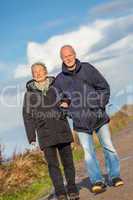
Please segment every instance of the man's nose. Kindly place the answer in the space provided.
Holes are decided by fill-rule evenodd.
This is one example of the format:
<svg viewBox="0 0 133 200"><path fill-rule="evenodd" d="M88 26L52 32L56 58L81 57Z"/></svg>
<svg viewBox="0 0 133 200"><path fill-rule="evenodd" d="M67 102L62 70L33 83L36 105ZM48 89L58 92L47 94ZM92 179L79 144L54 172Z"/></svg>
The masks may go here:
<svg viewBox="0 0 133 200"><path fill-rule="evenodd" d="M37 73L37 77L41 76L40 75L40 73Z"/></svg>

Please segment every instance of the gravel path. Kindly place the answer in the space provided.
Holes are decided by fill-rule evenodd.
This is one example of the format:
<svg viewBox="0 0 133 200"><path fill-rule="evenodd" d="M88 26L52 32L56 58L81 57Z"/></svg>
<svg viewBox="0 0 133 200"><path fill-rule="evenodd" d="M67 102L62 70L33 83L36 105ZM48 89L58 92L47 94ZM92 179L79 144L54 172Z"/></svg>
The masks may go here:
<svg viewBox="0 0 133 200"><path fill-rule="evenodd" d="M118 188L110 187L108 186L106 191L100 194L96 195L90 192L89 186L90 186L88 177L87 176L84 164L84 161L80 161L76 166L76 179L77 185L80 191L80 199L83 200L133 200L133 123L130 123L129 126L113 136L112 138L115 146L120 157L121 163L121 177L123 178L124 182L124 186ZM97 156L100 161L100 164L103 171L103 174L106 174L104 166L104 161L103 156L102 149L98 149L97 152ZM49 197L46 198L46 197L39 200L44 200L48 199L52 200L57 199L53 196Z"/></svg>

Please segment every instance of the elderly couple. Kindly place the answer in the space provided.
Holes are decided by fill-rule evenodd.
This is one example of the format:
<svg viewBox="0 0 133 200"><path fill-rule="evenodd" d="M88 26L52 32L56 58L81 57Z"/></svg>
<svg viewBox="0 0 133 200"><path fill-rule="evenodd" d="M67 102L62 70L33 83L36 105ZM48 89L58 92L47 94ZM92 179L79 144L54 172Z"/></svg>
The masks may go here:
<svg viewBox="0 0 133 200"><path fill-rule="evenodd" d="M68 199L75 200L79 199L79 193L75 183L75 171L71 147L71 143L73 139L67 118L70 117L73 122L73 126L77 133L84 152L86 167L92 185L90 190L94 193L99 193L105 190L107 186L100 169L99 163L96 157L95 148L93 142L93 131L95 131L98 137L104 152L106 169L111 184L116 187L124 184L120 176L120 165L117 153L112 143L108 126L109 118L106 112L106 106L109 100L110 94L110 89L108 84L104 78L99 72L99 71L90 64L86 62L80 62L76 57L76 53L73 47L69 45L65 45L60 49L60 54L62 61L62 72L58 74L56 78L48 76L47 69L43 63L36 63L31 66L31 68L33 79L27 82L26 86L27 90L24 97L23 114L24 123L29 143L32 144L36 141L36 134L37 134L39 145L44 154L48 164L49 175L50 175L55 191L58 200L64 200ZM58 154L62 163L67 184L67 190L65 190L63 179L59 165Z"/></svg>

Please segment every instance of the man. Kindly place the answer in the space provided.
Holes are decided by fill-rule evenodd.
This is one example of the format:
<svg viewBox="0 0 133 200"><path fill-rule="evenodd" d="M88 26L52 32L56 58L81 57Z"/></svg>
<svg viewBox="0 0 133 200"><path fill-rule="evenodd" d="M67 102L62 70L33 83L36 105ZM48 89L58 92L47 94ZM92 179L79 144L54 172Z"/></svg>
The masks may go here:
<svg viewBox="0 0 133 200"><path fill-rule="evenodd" d="M56 93L52 86L54 81L54 77L48 77L47 70L46 66L42 63L36 63L31 66L33 79L27 82L26 86L27 90L24 97L23 111L23 115L24 123L29 143L31 144L36 142L36 132L40 147L44 154L47 161L48 165L49 174L53 183L55 190L56 195L58 200L67 200L69 196L69 200L78 200L79 196L75 182L75 170L73 160L71 147L71 143L73 140L71 131L67 120L62 114L59 106L59 102L57 102ZM57 156L57 151L58 151L64 170L66 180L67 184L67 193L66 193L61 172L59 165L58 154Z"/></svg>
<svg viewBox="0 0 133 200"><path fill-rule="evenodd" d="M105 157L105 162L108 175L111 182L113 186L118 186L123 185L123 181L120 177L120 168L119 159L116 151L112 143L108 126L109 118L107 114L105 109L110 97L110 90L109 86L107 82L97 69L96 69L90 64L86 62L80 62L76 57L76 53L73 47L69 45L66 45L61 48L60 53L61 58L63 62L62 67L62 71L56 78L54 86L57 88L61 96L64 96L71 99L71 103L68 111L73 121L74 128L77 132L79 139L84 151L87 170L92 184L91 192L98 193L104 191L106 187L105 181L101 173L98 161L96 157L92 134L95 129L96 132L103 149ZM67 104L64 103L61 105L67 108Z"/></svg>

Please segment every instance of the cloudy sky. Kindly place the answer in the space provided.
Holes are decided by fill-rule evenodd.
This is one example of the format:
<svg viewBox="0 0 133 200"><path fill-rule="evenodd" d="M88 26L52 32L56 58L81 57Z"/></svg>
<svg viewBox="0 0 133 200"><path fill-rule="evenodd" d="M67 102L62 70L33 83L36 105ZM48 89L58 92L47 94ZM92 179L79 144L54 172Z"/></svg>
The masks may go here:
<svg viewBox="0 0 133 200"><path fill-rule="evenodd" d="M9 3L7 0L3 1L1 0L0 25L1 25L0 40L0 114L0 143L5 145L5 153L7 156L11 155L14 150L21 151L26 147L29 147L26 137L21 114L23 97L25 89L25 84L31 77L30 70L30 66L33 62L40 61L46 63L50 75L56 75L61 69L61 61L59 55L59 50L62 45L67 44L73 45L76 50L78 58L83 61L87 61L94 65L106 78L110 84L111 88L111 95L110 104L112 104L111 111L109 112L114 112L120 108L125 103L133 103L133 46L133 0L89 0L78 0L68 1L56 0L37 0L22 0L24 1L13 0Z"/></svg>

